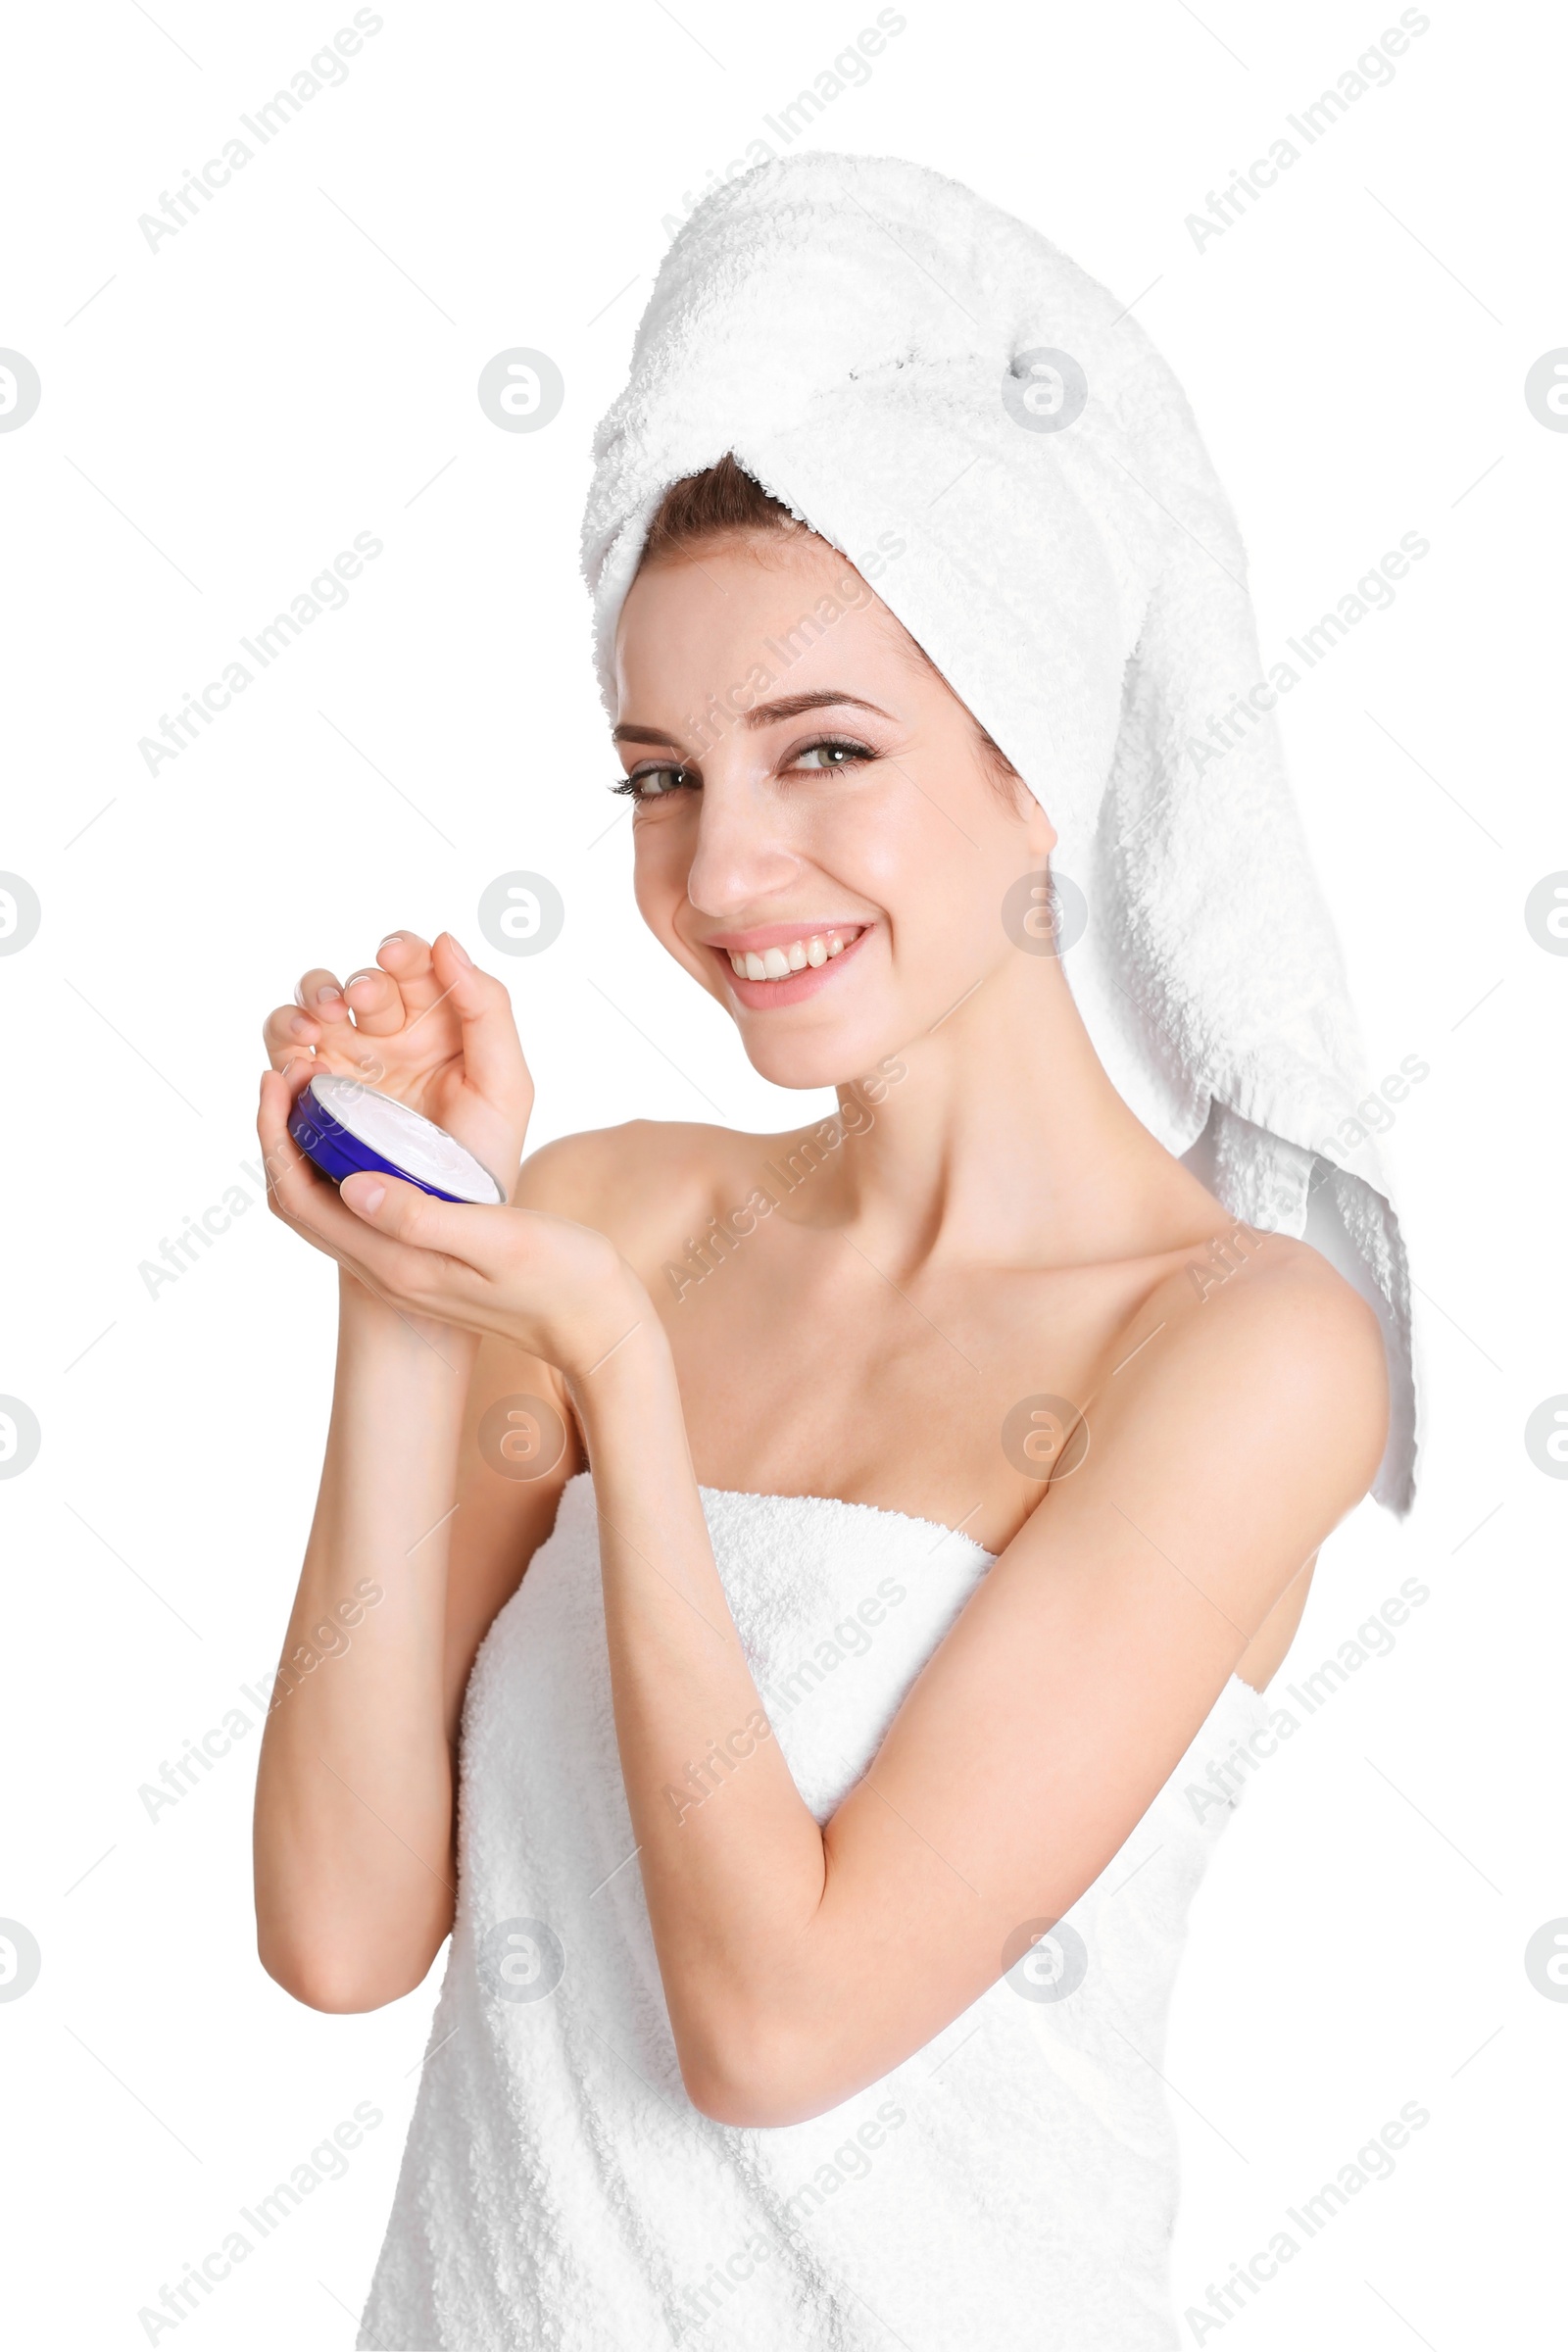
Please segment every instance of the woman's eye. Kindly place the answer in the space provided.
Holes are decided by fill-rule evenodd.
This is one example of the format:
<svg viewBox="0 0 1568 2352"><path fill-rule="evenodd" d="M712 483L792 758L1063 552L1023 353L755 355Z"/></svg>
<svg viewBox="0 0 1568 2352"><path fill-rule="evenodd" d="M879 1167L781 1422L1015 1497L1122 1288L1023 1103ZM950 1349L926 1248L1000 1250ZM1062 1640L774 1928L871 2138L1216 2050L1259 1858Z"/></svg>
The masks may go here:
<svg viewBox="0 0 1568 2352"><path fill-rule="evenodd" d="M641 767L612 787L613 791L644 802L655 800L696 783L695 774L680 763Z"/></svg>
<svg viewBox="0 0 1568 2352"><path fill-rule="evenodd" d="M859 743L836 740L824 740L807 747L789 762L792 768L815 768L818 772L844 767L875 757L869 748Z"/></svg>
<svg viewBox="0 0 1568 2352"><path fill-rule="evenodd" d="M643 805L664 798L676 792L702 789L699 772L680 762L651 762L637 768L610 788ZM834 772L875 759L877 755L865 744L850 739L818 739L788 759L783 771Z"/></svg>

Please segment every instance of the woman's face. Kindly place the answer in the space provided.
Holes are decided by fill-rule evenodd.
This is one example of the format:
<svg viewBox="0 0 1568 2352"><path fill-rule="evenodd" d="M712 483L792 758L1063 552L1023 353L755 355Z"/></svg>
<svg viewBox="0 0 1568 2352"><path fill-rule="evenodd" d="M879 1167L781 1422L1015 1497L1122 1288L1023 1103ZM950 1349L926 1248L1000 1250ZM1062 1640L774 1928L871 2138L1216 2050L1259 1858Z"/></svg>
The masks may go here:
<svg viewBox="0 0 1568 2352"><path fill-rule="evenodd" d="M920 658L909 637L847 560L806 530L759 540L731 538L642 568L626 598L617 632L618 742L634 803L636 897L645 919L669 952L732 1013L753 1065L777 1085L802 1088L847 1081L926 1033L1000 966L1017 964L1000 913L1009 884L1045 862L1055 837L1031 795L1000 790L969 713Z"/></svg>

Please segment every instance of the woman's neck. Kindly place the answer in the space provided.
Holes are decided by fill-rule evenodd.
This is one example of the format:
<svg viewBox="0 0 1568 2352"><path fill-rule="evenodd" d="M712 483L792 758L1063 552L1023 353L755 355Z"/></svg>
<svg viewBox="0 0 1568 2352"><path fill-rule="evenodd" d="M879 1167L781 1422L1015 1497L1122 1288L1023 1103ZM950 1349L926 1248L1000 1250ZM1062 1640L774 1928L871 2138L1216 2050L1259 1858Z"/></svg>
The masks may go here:
<svg viewBox="0 0 1568 2352"><path fill-rule="evenodd" d="M1057 959L1012 957L1000 965L932 1031L898 1050L905 1072L866 1117L863 1092L848 1113L854 1125L813 1212L829 1223L854 1225L884 1252L877 1262L906 1270L937 1261L1090 1263L1180 1247L1211 1230L1216 1203L1198 1178L1156 1141L1117 1093L1098 1058Z"/></svg>

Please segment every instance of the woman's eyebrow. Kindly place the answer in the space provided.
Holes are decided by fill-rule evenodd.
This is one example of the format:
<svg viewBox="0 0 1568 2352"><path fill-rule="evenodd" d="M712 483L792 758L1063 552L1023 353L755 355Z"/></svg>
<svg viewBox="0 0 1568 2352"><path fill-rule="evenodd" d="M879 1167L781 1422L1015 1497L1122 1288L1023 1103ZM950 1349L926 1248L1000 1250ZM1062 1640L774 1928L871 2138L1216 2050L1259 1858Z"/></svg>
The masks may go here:
<svg viewBox="0 0 1568 2352"><path fill-rule="evenodd" d="M754 729L803 714L808 710L832 706L845 706L863 709L885 718L892 717L879 707L840 689L823 688L755 706L739 714L746 727ZM680 740L675 734L622 722L612 729L612 741L681 749Z"/></svg>
<svg viewBox="0 0 1568 2352"><path fill-rule="evenodd" d="M612 731L612 741L644 744L654 746L667 746L680 751L680 739L674 733L629 724L616 724Z"/></svg>
<svg viewBox="0 0 1568 2352"><path fill-rule="evenodd" d="M891 717L877 706L840 689L824 688L758 705L742 713L743 722L752 729L799 715L808 710L829 706L848 706L866 710L885 718Z"/></svg>

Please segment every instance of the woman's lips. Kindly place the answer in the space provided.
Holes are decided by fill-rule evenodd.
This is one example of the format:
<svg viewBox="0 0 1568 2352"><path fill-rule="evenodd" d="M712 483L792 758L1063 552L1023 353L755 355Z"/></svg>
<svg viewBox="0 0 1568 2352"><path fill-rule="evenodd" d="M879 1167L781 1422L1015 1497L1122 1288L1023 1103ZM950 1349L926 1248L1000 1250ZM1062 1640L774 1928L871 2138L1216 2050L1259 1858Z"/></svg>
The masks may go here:
<svg viewBox="0 0 1568 2352"><path fill-rule="evenodd" d="M749 952L758 956L769 948L784 951L793 943L818 937L825 942L857 928L848 924L821 926L815 933L784 925L769 926L766 930L733 935L733 942L709 943L736 999L750 1009L763 1010L795 1004L817 993L858 952L874 926L862 926L837 952L779 978L754 979L734 971L732 956Z"/></svg>

